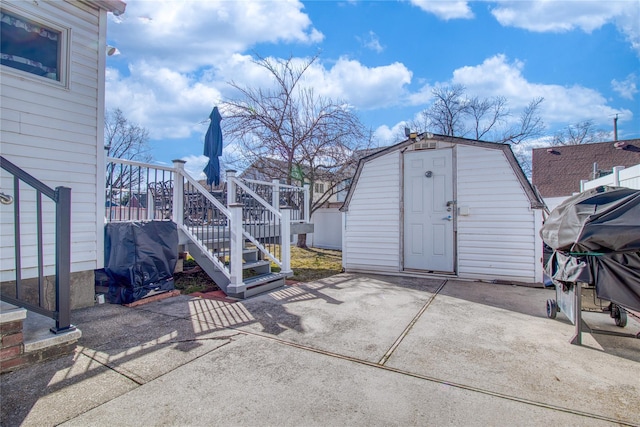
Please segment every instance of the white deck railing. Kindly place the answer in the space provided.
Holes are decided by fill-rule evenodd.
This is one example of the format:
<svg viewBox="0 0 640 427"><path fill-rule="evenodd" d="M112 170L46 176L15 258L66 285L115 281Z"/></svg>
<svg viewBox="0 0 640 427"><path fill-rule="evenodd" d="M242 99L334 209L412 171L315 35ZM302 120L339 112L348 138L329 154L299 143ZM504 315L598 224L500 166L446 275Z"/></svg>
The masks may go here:
<svg viewBox="0 0 640 427"><path fill-rule="evenodd" d="M173 220L186 237L198 246L206 257L229 279L228 293L238 293L243 290L242 273L242 252L245 240L249 241L267 257L280 267L282 273L291 274L290 257L290 221L309 222L309 189L280 184L276 181L268 182L238 179L233 171L227 171L227 192L211 192L185 171L183 161L174 161L174 168L108 157L107 162L105 218L107 222L143 220Z"/></svg>

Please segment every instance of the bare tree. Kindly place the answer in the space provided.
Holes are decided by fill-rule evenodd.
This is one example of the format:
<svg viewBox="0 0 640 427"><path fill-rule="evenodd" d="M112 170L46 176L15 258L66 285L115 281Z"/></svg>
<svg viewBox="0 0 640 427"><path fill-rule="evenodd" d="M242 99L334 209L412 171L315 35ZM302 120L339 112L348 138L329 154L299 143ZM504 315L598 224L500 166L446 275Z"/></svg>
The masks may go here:
<svg viewBox="0 0 640 427"><path fill-rule="evenodd" d="M523 111L517 125L504 129L511 115L506 98L501 96L485 98L467 96L465 87L461 85L435 87L432 92L434 99L433 103L429 108L422 112L422 123L413 123L418 131L430 131L448 136L465 137L472 133L474 139L479 140L489 137L496 142L518 144L528 139L540 136L544 130L544 124L538 113L544 98L534 98Z"/></svg>
<svg viewBox="0 0 640 427"><path fill-rule="evenodd" d="M471 118L475 140L481 140L496 126L504 121L508 112L506 108L507 102L505 97L486 98L472 97L468 103L468 113Z"/></svg>
<svg viewBox="0 0 640 427"><path fill-rule="evenodd" d="M518 124L510 128L504 133L502 138L498 142L514 144L519 144L527 140L542 136L545 128L543 120L539 115L539 109L544 100L542 97L537 97L532 100L522 112L519 119Z"/></svg>
<svg viewBox="0 0 640 427"><path fill-rule="evenodd" d="M435 100L429 109L422 112L423 117L426 128L432 130L436 133L448 136L463 136L467 133L466 122L469 112L469 101L466 97L466 88L461 85L454 85L452 86L440 86L436 87L432 90L432 94Z"/></svg>
<svg viewBox="0 0 640 427"><path fill-rule="evenodd" d="M544 99L540 97L532 99L522 112L516 124L508 126L511 115L506 98L501 96L485 98L475 97L469 98L466 94L466 88L461 85L435 87L432 92L434 99L433 104L421 114L422 121L416 122L410 122L410 126L419 131L429 131L449 136L464 137L472 137L476 140L490 140L501 143L516 145L531 139L542 136L545 128L539 112ZM518 160L524 170L530 169L526 156L518 155Z"/></svg>
<svg viewBox="0 0 640 427"><path fill-rule="evenodd" d="M346 103L317 95L312 88L304 85L302 77L316 60L317 56L301 63L288 59L274 59L257 56L254 62L268 72L274 84L271 88L246 87L232 81L230 85L240 93L238 98L226 101L223 105L225 116L223 124L228 139L240 145L240 161L246 166L263 167L262 174L265 178L286 179L287 183L296 181L310 184L311 198L316 201L311 208L312 214L337 191L338 183L344 180L355 161L353 153L371 142L359 119ZM273 168L268 168L266 158L283 162L283 168L273 177ZM329 183L319 197L314 197L315 183ZM306 248L306 235L299 235L298 246Z"/></svg>
<svg viewBox="0 0 640 427"><path fill-rule="evenodd" d="M593 143L607 139L607 134L604 130L596 129L594 122L590 119L585 121L576 123L573 125L568 126L554 134L552 141L552 145L575 145Z"/></svg>
<svg viewBox="0 0 640 427"><path fill-rule="evenodd" d="M143 162L149 162L151 158L148 145L149 137L147 129L128 121L121 110L117 108L108 112L105 117L104 146L108 157L118 158ZM139 187L143 178L140 175L138 167L125 167L109 163L107 163L106 182L107 188L114 189L119 189L135 187Z"/></svg>

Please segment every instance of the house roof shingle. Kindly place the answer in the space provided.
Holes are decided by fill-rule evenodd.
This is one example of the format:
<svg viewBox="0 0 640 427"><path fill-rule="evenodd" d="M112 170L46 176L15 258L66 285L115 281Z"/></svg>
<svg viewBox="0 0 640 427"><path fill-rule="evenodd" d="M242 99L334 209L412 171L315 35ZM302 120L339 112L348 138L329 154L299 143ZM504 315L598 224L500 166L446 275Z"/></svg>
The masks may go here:
<svg viewBox="0 0 640 427"><path fill-rule="evenodd" d="M532 149L532 183L544 198L569 196L580 191L580 181L593 179L594 163L597 163L597 169L601 171L611 171L613 167L618 166L630 167L640 163L640 139L617 141L619 148L615 146L613 141L589 144L557 146Z"/></svg>

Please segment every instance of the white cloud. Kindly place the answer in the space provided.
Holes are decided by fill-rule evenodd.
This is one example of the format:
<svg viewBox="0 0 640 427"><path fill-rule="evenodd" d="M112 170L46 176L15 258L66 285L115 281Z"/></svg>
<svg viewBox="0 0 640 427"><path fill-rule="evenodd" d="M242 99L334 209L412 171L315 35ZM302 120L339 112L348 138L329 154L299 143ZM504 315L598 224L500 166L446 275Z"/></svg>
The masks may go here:
<svg viewBox="0 0 640 427"><path fill-rule="evenodd" d="M470 19L474 17L474 15L469 6L467 1L463 0L448 1L436 0L410 0L411 4L415 5L424 11L435 15L439 18L444 20L457 19Z"/></svg>
<svg viewBox="0 0 640 427"><path fill-rule="evenodd" d="M368 67L355 60L342 57L331 68L317 67L309 73L305 81L317 90L321 95L330 97L334 99L342 99L357 108L365 110L397 105L403 102L406 95L406 86L411 82L412 74L403 63L395 62L389 65L374 67Z"/></svg>
<svg viewBox="0 0 640 427"><path fill-rule="evenodd" d="M385 125L380 126L374 131L373 136L373 140L377 142L379 146L385 146L392 145L401 141L405 139L404 135L404 129L407 125L405 121L400 121L402 122L397 123L392 127Z"/></svg>
<svg viewBox="0 0 640 427"><path fill-rule="evenodd" d="M579 29L585 32L589 33L609 23L613 23L625 36L636 52L640 55L640 2L624 0L594 1L556 1L542 0L540 1L501 1L490 11L501 25L517 27L536 32L564 32Z"/></svg>
<svg viewBox="0 0 640 427"><path fill-rule="evenodd" d="M110 42L122 52L122 57L131 62L142 56L149 63L154 65L170 63L173 70L190 71L203 66L215 66L217 62L236 52L240 52L257 43L295 42L308 44L320 42L324 36L312 26L308 15L302 12L303 4L297 0L281 1L228 1L222 0L178 2L173 0L129 0L125 14L120 17L114 17L109 25Z"/></svg>
<svg viewBox="0 0 640 427"><path fill-rule="evenodd" d="M365 38L357 38L362 43L364 47L373 51L380 53L384 51L384 47L382 46L376 33L370 30L368 34Z"/></svg>
<svg viewBox="0 0 640 427"><path fill-rule="evenodd" d="M613 79L611 82L612 89L616 92L623 98L633 100L636 93L638 93L638 89L636 84L637 78L636 74L631 72L624 80L620 81Z"/></svg>
<svg viewBox="0 0 640 427"><path fill-rule="evenodd" d="M148 129L151 139L166 138L188 138L193 132L202 133L203 124L214 105L221 99L220 91L210 82L203 80L198 81L194 77L166 68L156 68L144 62L130 65L128 76L123 76L113 69L107 69L106 77L106 103L107 109L120 108L127 119Z"/></svg>
<svg viewBox="0 0 640 427"><path fill-rule="evenodd" d="M607 99L597 90L577 85L567 86L529 82L523 74L525 63L516 60L510 63L504 55L496 55L475 66L465 66L455 70L450 80L438 84L443 85L451 85L458 84L466 86L466 95L484 97L504 96L512 113L511 120L513 125L519 119L519 115L532 99L543 96L544 100L539 113L550 131L586 120L593 120L596 124L608 128L612 115L619 114L622 120L633 122L633 113L628 110L615 108L607 104ZM382 126L375 130L375 137L380 141L388 143L397 142L396 135L406 124L403 120L392 127ZM431 86L427 85L407 98L415 105L428 105L431 101ZM629 81L636 76L629 76L625 81L625 85L632 86ZM543 138L539 143L544 146L548 141ZM420 120L417 114L414 120Z"/></svg>
<svg viewBox="0 0 640 427"><path fill-rule="evenodd" d="M186 163L184 167L187 173L192 177L198 180L202 180L206 179L206 175L203 171L209 160L209 158L203 155L195 156L197 155L190 155L182 158Z"/></svg>
<svg viewBox="0 0 640 427"><path fill-rule="evenodd" d="M408 95L406 99L408 105L417 106L428 104L431 102L432 95L433 85L429 84L426 84L419 89L419 90Z"/></svg>
<svg viewBox="0 0 640 427"><path fill-rule="evenodd" d="M130 63L127 76L112 68L107 68L106 89L106 109L120 108L129 120L149 129L151 139L165 139L188 138L195 135L203 135L206 129L208 115L212 107L225 99L239 95L227 82L235 81L242 87L265 88L274 84L269 72L254 63L250 56L235 54L217 64L216 69L205 69L198 73L187 73L165 67L157 67L145 62ZM403 64L397 63L376 67L367 67L357 61L341 58L329 68L319 60L304 74L304 84L314 88L316 94L329 97L335 101L344 101L349 105L362 110L398 105L406 101L407 92L406 87L411 81L412 74ZM293 58L294 63L303 63L305 58Z"/></svg>
<svg viewBox="0 0 640 427"><path fill-rule="evenodd" d="M509 63L504 55L497 55L487 59L480 65L463 67L454 71L451 83L465 85L468 94L489 97L498 95L507 97L510 106L516 115L534 98L542 96L545 100L541 108L541 114L546 124L553 125L565 125L587 120L593 120L597 123L608 123L610 116L621 111L608 105L605 97L599 91L578 85L566 86L529 82L523 75L524 63L517 61ZM625 110L624 114L632 117L632 112Z"/></svg>
<svg viewBox="0 0 640 427"><path fill-rule="evenodd" d="M398 62L376 67L367 67L358 61L342 57L333 63L324 63L321 57L304 72L302 83L307 87L311 87L317 95L328 97L335 101L341 100L358 109L372 109L401 104L407 94L406 87L411 81L412 73L402 64ZM273 85L273 79L268 71L252 62L251 56L234 55L228 63L222 63L216 71L218 81L234 81L243 87L255 87L265 88ZM229 86L220 88L225 96L238 96ZM292 58L294 67L307 61L307 58Z"/></svg>

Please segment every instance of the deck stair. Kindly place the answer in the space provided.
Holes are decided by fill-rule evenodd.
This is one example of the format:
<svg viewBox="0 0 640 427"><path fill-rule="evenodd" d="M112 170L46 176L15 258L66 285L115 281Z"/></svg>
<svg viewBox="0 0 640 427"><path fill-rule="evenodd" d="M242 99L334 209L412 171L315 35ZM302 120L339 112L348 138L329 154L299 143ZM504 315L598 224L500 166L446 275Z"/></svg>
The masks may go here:
<svg viewBox="0 0 640 427"><path fill-rule="evenodd" d="M309 188L281 184L276 180L268 182L237 178L234 171L227 171L226 191L209 190L185 171L183 161L177 159L172 167L153 165L121 159L108 158L105 218L109 221L132 221L171 220L177 225L180 249L189 253L199 265L227 295L237 298L246 298L284 285L286 277L292 276L290 253L291 235L313 232L309 219ZM278 272L272 271L272 265L278 266Z"/></svg>
<svg viewBox="0 0 640 427"><path fill-rule="evenodd" d="M229 251L220 251L209 243L207 250L210 256L205 255L200 244L190 240L186 243L185 247L189 253L203 270L207 273L221 290L231 297L242 298L246 298L284 286L288 274L271 271L271 261L263 259L264 257L258 249L245 246L242 251L242 258L243 282L246 287L243 292L236 294L230 291L228 286L230 281L215 264L211 261L210 257L216 257L217 259L228 260Z"/></svg>

